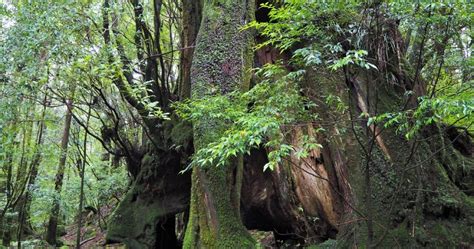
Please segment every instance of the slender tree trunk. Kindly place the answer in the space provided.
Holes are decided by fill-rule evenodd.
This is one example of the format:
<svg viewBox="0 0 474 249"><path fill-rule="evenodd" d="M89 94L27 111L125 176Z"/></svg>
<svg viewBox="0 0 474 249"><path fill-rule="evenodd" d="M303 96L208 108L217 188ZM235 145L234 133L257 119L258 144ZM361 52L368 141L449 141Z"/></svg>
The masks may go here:
<svg viewBox="0 0 474 249"><path fill-rule="evenodd" d="M201 21L202 15L202 10L203 0L182 0L183 9L182 14L181 52L180 57L180 68L179 95L180 99L189 98L191 94L191 72L192 60L194 51L194 47L196 44L196 39L199 29Z"/></svg>
<svg viewBox="0 0 474 249"><path fill-rule="evenodd" d="M16 146L13 146L12 151L8 152L6 156L5 161L7 172L7 179L5 188L6 192L7 203L10 203L12 198L13 192L13 153L16 148ZM1 216L0 218L1 220Z"/></svg>
<svg viewBox="0 0 474 249"><path fill-rule="evenodd" d="M79 249L81 245L81 238L82 216L82 212L84 204L84 186L85 168L87 161L87 142L88 134L85 130L84 133L83 149L82 156L82 163L80 171L80 176L81 180L80 187L80 198L78 210L77 232L76 237L76 248ZM89 106L89 108L85 125L88 127L90 119L91 113L91 106Z"/></svg>
<svg viewBox="0 0 474 249"><path fill-rule="evenodd" d="M13 152L11 152L6 155L6 159L5 162L7 170L6 193L6 203L0 217L0 226L1 224L2 228L0 231L2 238L2 244L7 247L10 245L11 235L11 231L10 227L11 219L10 217L4 217L7 212L11 203L12 199L12 182L13 160Z"/></svg>
<svg viewBox="0 0 474 249"><path fill-rule="evenodd" d="M27 161L25 160L26 154L27 141L29 142L32 130L33 125L29 125L30 128L27 130L24 125L18 128L22 131L21 135L22 141L19 147L21 147L20 160L20 162L17 168L17 176L15 177L13 176L14 170L13 152L20 149L15 146L11 149L11 153L7 154L6 157L4 167L5 165L7 173L6 192L6 201L4 206L0 214L0 224L2 224L4 218L7 212L16 208L18 201L22 199L25 188L27 181L27 168L24 163ZM12 125L17 125L14 121ZM20 174L21 171L24 174Z"/></svg>
<svg viewBox="0 0 474 249"><path fill-rule="evenodd" d="M3 222L2 223L3 228L2 235L2 245L8 248L10 245L12 237L11 229L10 228L12 224L12 218L8 216L6 217L5 217Z"/></svg>
<svg viewBox="0 0 474 249"><path fill-rule="evenodd" d="M236 90L248 90L250 79L250 69L253 56L251 48L252 38L249 31L241 31L241 27L254 19L255 2L242 0L236 1L221 0L217 1L205 0L203 8L203 20L198 34L191 72L191 97L196 99L217 94L226 94ZM242 179L243 162L242 157L237 157L224 167L193 168L190 213L183 248L255 248L255 242L248 233L242 223L240 216L240 195ZM200 123L194 125L194 141L195 149L198 150L204 147L215 138L216 131L221 131L226 128L226 124L212 118L203 118Z"/></svg>
<svg viewBox="0 0 474 249"><path fill-rule="evenodd" d="M44 142L44 135L46 128L44 120L47 106L47 94L45 94L43 102L43 109L39 123L38 132L35 148L35 151L32 160L28 177L26 189L24 196L23 204L20 210L19 217L18 242L18 248L21 248L21 242L23 234L25 229L32 230L31 226L29 222L29 211L31 203L31 192L35 184L38 173L38 168L41 162L42 158L41 154L42 146Z"/></svg>
<svg viewBox="0 0 474 249"><path fill-rule="evenodd" d="M28 179L28 156L31 145L34 125L33 124L25 126L24 124L22 127L22 134L21 153L20 160L16 174L15 180L15 184L14 184L17 188L19 193L17 196L18 199L22 198ZM33 105L30 111L25 112L25 116L29 119L34 120L34 114L36 111L36 105ZM16 204L11 207L15 208Z"/></svg>
<svg viewBox="0 0 474 249"><path fill-rule="evenodd" d="M6 192L6 201L5 205L0 214L0 224L2 224L2 221L8 208L9 208L12 201L12 195L13 187L12 183L13 163L13 151L9 152L7 152L7 154L5 158L4 168L6 168L7 174L7 178L4 191L3 189L1 190Z"/></svg>
<svg viewBox="0 0 474 249"><path fill-rule="evenodd" d="M60 213L60 196L63 183L63 179L65 171L65 167L67 159L67 153L72 116L72 105L71 100L66 102L67 110L65 118L64 128L61 143L61 154L56 175L55 182L55 190L56 196L53 201L53 205L49 219L46 240L49 244L54 245L56 244L57 229L59 213Z"/></svg>

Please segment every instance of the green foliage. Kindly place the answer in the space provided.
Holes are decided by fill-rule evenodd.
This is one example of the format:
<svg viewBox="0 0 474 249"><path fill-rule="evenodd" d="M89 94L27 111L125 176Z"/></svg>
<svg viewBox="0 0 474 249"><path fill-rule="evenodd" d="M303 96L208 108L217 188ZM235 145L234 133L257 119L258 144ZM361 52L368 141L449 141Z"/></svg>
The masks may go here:
<svg viewBox="0 0 474 249"><path fill-rule="evenodd" d="M169 113L166 113L161 109L159 101L153 100L156 96L153 95L153 91L150 89L150 85L155 83L150 81L148 82L138 82L132 86L128 85L128 90L133 97L138 100L139 103L144 106L145 109L148 113L148 117L160 119L165 120L170 120Z"/></svg>
<svg viewBox="0 0 474 249"><path fill-rule="evenodd" d="M0 211L4 208L9 198L14 202L27 188L23 185L29 178L33 155L38 151L42 158L34 185L30 187L32 202L29 211L29 222L37 233L43 233L51 212L53 200L61 200L61 216L60 223L69 224L75 221L79 196L79 176L77 170L77 156L83 151L76 146L82 143L79 138L85 134L77 122L73 122L62 191L60 197L55 190L54 183L61 149L59 145L61 140L66 110L64 103L66 99L72 100L74 113L79 120L85 117L85 112L92 98L96 93L91 90L95 87L102 90L114 107L120 109L123 105L114 100L117 95L111 97L107 94L118 92L112 87L111 75L117 74L120 64L115 62L109 63L105 49L101 51L101 27L96 26L101 20L96 8L102 4L94 1L12 1L1 3L0 52L0 122ZM91 138L88 142L88 166L86 172L86 204L94 207L110 203L112 193L120 196L128 184L126 170L122 167L111 169L109 161L100 161L104 151L101 143ZM105 115L98 107L97 115L93 115L89 129L96 133L103 126L102 119ZM44 142L41 146L36 146L37 135L41 121L45 123ZM17 227L17 215L21 205L8 208L7 215L15 215L14 227ZM10 180L11 192L6 192L7 173L10 168L12 176ZM45 116L42 116L44 94L48 95ZM11 157L11 164L5 161L6 157Z"/></svg>
<svg viewBox="0 0 474 249"><path fill-rule="evenodd" d="M466 99L465 96L444 96L442 97L434 98L420 97L417 108L401 112L389 113L384 113L374 117L369 117L367 125L376 124L383 124L384 127L396 127L398 132L404 134L407 139L411 139L424 127L438 123L445 123L451 126L458 125L458 123L464 120L468 120L467 128L471 128L473 122L472 118L474 110L474 99L470 98ZM470 92L474 94L471 88Z"/></svg>
<svg viewBox="0 0 474 249"><path fill-rule="evenodd" d="M285 2L280 6L267 3L262 4L259 8L266 8L270 10L269 13L270 22L259 22L255 21L249 24L248 27L256 28L260 34L268 38L266 41L258 45L257 48L269 45L273 45L282 50L287 50L297 43L309 41L321 44L329 44L341 31L341 25L353 21L355 16L359 15L356 13L357 7L362 4L357 1L322 1L291 0Z"/></svg>
<svg viewBox="0 0 474 249"><path fill-rule="evenodd" d="M346 56L340 59L334 60L332 65L328 66L333 70L337 70L345 66L352 65L350 64L356 65L363 68L368 69L372 68L373 69L377 69L377 67L369 62L363 57L368 55L368 52L364 50L350 50L346 52Z"/></svg>
<svg viewBox="0 0 474 249"><path fill-rule="evenodd" d="M358 28L355 23L359 17L357 11L363 4L357 1L330 1L326 2L293 0L294 1L287 1L279 7L267 3L262 4L261 8L269 8L269 12L270 22L259 22L255 21L249 24L246 28L255 28L268 39L257 45L257 49L269 45L274 46L282 51L288 50L291 48L300 44L309 44L309 46L297 49L293 52L292 63L301 66L309 66L311 67L323 64L327 65L330 69L336 70L346 66L353 65L368 69L377 69L376 66L368 62L365 58L368 54L366 50L344 50L341 43L346 41L342 41L338 38L348 33L356 33Z"/></svg>
<svg viewBox="0 0 474 249"><path fill-rule="evenodd" d="M474 121L472 117L473 97L470 65L473 61L470 55L472 40L469 35L472 31L468 28L472 21L472 17L465 7L469 5L469 1L441 2L424 1L408 2L393 1L379 5L388 9L386 15L400 20L400 30L413 38L410 49L421 49L412 45L423 41L426 48L422 53L426 65L419 71L428 82L428 96L419 96L418 105L415 109L380 114L374 117L368 117L368 125L375 123L389 127L396 126L398 132L405 134L406 138L412 138L422 127L439 122L466 127L470 130ZM360 15L362 8L370 4L356 1L332 2L305 1L293 0L278 5L262 4L261 8L269 9L270 22L252 22L247 26L256 29L267 39L256 48L272 45L283 51L302 45L305 47L295 49L291 62L298 67L315 67L324 65L333 70L354 66L368 70L378 70L372 62L375 55L369 55L361 42L367 31L361 24L364 17ZM347 50L343 49L342 42L350 45L353 49ZM418 55L418 51L414 50L408 56ZM350 37L341 41L340 37ZM407 95L414 94L407 91Z"/></svg>
<svg viewBox="0 0 474 249"><path fill-rule="evenodd" d="M249 154L251 149L263 146L269 150L269 163L264 166L264 170L273 168L295 149L285 142L285 127L289 127L314 120L307 112L308 108L313 108L314 104L300 94L297 82L302 79L303 71L292 72L285 75L283 67L276 65L269 65L256 71L264 80L246 93L234 92L226 96L215 96L182 102L175 105L178 114L183 118L196 124L205 117L217 119L229 124L229 128L218 135L218 139L212 142L194 154L192 162L189 167L198 166L204 167L213 166L224 166L229 159L238 155ZM314 147L315 141L308 138L306 148L310 149ZM306 152L300 151L298 156L304 156Z"/></svg>
<svg viewBox="0 0 474 249"><path fill-rule="evenodd" d="M337 240L330 239L322 243L316 245L312 245L306 248L309 249L327 249L338 248L338 245Z"/></svg>
<svg viewBox="0 0 474 249"><path fill-rule="evenodd" d="M387 127L396 127L398 132L404 134L407 139L411 139L424 127L437 123L443 123L448 126L464 127L472 133L474 121L472 113L474 106L473 96L474 96L472 76L472 59L470 55L472 48L472 36L468 35L473 31L468 27L472 26L472 15L466 7L472 4L468 1L454 1L446 2L418 1L409 3L393 1L388 4L389 14L396 18L400 18L400 30L412 38L409 49L413 50L411 55L421 56L425 64L421 69L422 78L427 84L427 93L423 96L418 96L418 104L416 108L397 112L383 113L369 119L369 123L379 123ZM408 97L415 93L408 91L404 94ZM417 47L423 42L424 48Z"/></svg>

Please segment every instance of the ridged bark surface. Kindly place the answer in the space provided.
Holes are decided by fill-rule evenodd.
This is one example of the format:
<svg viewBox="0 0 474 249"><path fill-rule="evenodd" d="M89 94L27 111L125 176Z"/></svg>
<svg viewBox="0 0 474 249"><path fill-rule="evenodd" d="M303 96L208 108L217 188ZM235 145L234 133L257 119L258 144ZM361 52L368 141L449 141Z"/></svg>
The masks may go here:
<svg viewBox="0 0 474 249"><path fill-rule="evenodd" d="M214 95L224 95L236 90L248 90L250 79L250 70L253 57L252 48L252 37L250 31L242 31L241 28L253 19L255 2L246 0L231 1L227 0L213 1L208 0L204 2L203 19L198 35L191 71L191 97L196 99ZM240 191L242 179L243 162L242 157L237 157L225 167L193 168L190 210L190 215L183 248L255 248L255 242L247 232L240 219ZM194 125L194 142L195 150L199 150L215 139L218 133L226 128L226 124L221 121L210 118L204 118Z"/></svg>

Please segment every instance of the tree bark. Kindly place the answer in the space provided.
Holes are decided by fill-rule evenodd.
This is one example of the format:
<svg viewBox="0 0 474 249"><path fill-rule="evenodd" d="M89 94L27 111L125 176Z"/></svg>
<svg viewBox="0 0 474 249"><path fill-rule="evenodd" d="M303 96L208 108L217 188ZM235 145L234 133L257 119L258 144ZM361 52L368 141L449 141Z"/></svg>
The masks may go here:
<svg viewBox="0 0 474 249"><path fill-rule="evenodd" d="M80 166L80 194L79 198L78 215L77 227L76 240L76 249L80 249L81 245L81 235L82 235L81 231L83 219L82 215L83 213L84 200L85 170L87 162L87 142L88 134L85 130L84 132L83 149L82 156L82 165L78 165L79 168ZM88 111L85 125L88 128L91 115L91 106L89 106L89 110Z"/></svg>
<svg viewBox="0 0 474 249"><path fill-rule="evenodd" d="M46 241L51 245L56 245L57 229L58 221L60 210L60 196L63 183L63 178L65 171L65 167L67 159L67 154L69 139L69 134L71 125L72 115L72 104L70 99L66 103L66 107L67 107L64 126L63 133L61 141L61 154L56 175L55 180L55 189L56 197L53 201L53 205L49 219L46 237Z"/></svg>
<svg viewBox="0 0 474 249"><path fill-rule="evenodd" d="M411 66L399 60L408 56L400 49L405 47L396 21L380 14L369 27L363 49L367 50L370 62L378 66L378 70L363 70L359 68L345 68L344 72L346 85L349 90L349 122L353 125L351 133L345 135L345 150L350 152L345 155L347 161L351 185L354 189L355 211L358 221L346 226L346 230L352 229L353 242L341 240L340 246L364 246L368 248L387 248L414 245L435 248L446 248L459 247L473 236L465 231L473 221L470 217L474 210L470 197L464 192L460 182L467 182L461 176L472 176L473 168L472 155L463 156L453 145L441 124L433 124L422 129L412 140L408 140L393 128L387 128L380 124L367 125L367 119L360 119L362 113L367 113L371 116L402 111L418 107L418 97L426 95L427 84L421 75L422 62ZM412 89L415 96L407 97L402 95ZM424 46L416 47L414 53L421 54ZM449 241L443 241L444 236L454 237ZM447 226L446 230L438 231L440 226ZM385 45L388 38L392 46ZM348 234L341 234L340 238Z"/></svg>
<svg viewBox="0 0 474 249"><path fill-rule="evenodd" d="M173 114L170 121L159 120L150 118L148 112L127 92L126 83L133 85L133 77L129 71L128 64L122 45L116 40L117 47L124 67L123 73L128 82L123 82L121 78L116 79L115 83L125 98L142 116L148 133L141 148L145 152L139 166L129 167L136 169L131 187L116 209L109 222L106 239L109 242L121 242L132 248L180 248L173 226L175 214L185 211L189 206L190 186L190 174L179 174L192 152L191 132L192 128L189 124L179 121L178 122ZM155 0L154 5L154 44L144 42L140 39L140 44L136 44L137 52L146 49L153 51L141 66L146 79L153 79L153 94L158 98L163 109L167 110L166 104L172 99L177 99L177 96L170 96L166 74L170 74L164 66L164 59L161 49L160 30L161 26L160 11L162 1ZM200 22L200 16L202 5L200 1L183 0L183 18L187 20L182 24L190 26L182 34L183 43L194 42ZM188 48L182 48L180 60L190 65L192 58L192 45ZM108 0L104 0L103 19L104 31L110 30L109 19ZM190 79L181 77L179 83L178 89L190 88ZM147 28L145 23L137 19L134 24L145 33ZM189 75L190 66L180 67L180 75ZM120 35L116 30L117 20L113 16L112 29L114 36ZM141 7L140 1L132 1L138 15ZM112 46L109 36L104 36L105 43ZM179 145L180 149L169 148L173 145ZM180 98L187 98L190 94L183 94ZM127 165L132 162L126 158ZM138 56L145 56L139 53Z"/></svg>
<svg viewBox="0 0 474 249"><path fill-rule="evenodd" d="M199 29L201 22L202 14L202 10L203 0L182 0L183 9L182 14L182 22L181 43L180 66L179 95L180 99L190 98L191 94L191 71L192 61L194 50L196 43L196 39Z"/></svg>
<svg viewBox="0 0 474 249"><path fill-rule="evenodd" d="M236 1L221 0L217 1L205 0L203 8L203 20L198 35L191 71L191 97L197 99L212 95L226 94L235 91L248 89L250 81L250 69L253 58L251 47L253 39L250 32L239 29L254 19L255 2L242 0ZM233 159L226 167L193 168L192 179L190 214L184 241L184 248L255 248L255 242L243 226L240 216L240 195L242 180L243 160L241 156ZM225 130L226 124L210 118L204 118L198 124L194 124L194 146L196 151L204 147L216 137L215 132Z"/></svg>
<svg viewBox="0 0 474 249"><path fill-rule="evenodd" d="M326 67L307 69L303 93L319 104L316 112L321 119L315 124L308 124L289 132L288 139L296 147L303 135L316 136L323 149L311 150L309 158L301 160L292 155L273 172L262 172L262 167L267 161L265 150L253 150L242 171L242 158L238 157L225 167L193 168L189 220L184 241L184 248L241 248L255 245L240 222L239 205L244 223L249 229L275 231L276 237L283 239L296 239L304 243L320 242L329 238L336 239L341 247L396 247L398 242L393 243L392 238L399 235L410 243L426 239L416 233L430 235L423 226L430 225L438 218L459 218L461 209L472 208L466 202L464 178L472 177L472 161L460 156L438 125L425 130L418 141L411 143L393 129L385 129L379 124L367 125L367 121L360 117L360 113L368 113L372 116L385 112L401 111L404 103L403 93L411 89L418 95L409 99L410 108L416 107L416 97L424 93L425 88L417 64L415 73L400 59L405 57L406 47L402 42L396 24L393 20L376 29L385 33L366 38L367 47L343 49L364 49L369 51L369 61L380 68L377 72L353 67L338 71L329 71ZM251 56L247 57L248 37L238 29L254 12L241 1L205 0L202 25L199 31L189 76L191 98L199 98L220 94L224 95L234 90L247 88L248 76L245 69ZM155 224L169 227L170 223L163 223L163 218L185 210L189 196L187 192L174 192L176 176L158 173L151 178L147 172L164 169L177 170L182 163L172 159L168 164L150 163L144 159L143 168L132 188L116 212L114 224L123 223L131 224L129 231L124 224L110 230L110 240L128 241L130 246L155 247L165 238ZM213 133L225 129L227 124L205 117L199 124L194 124L194 144L196 151L214 139ZM266 51L257 51L259 64L271 63L279 52L268 47ZM341 111L327 103L325 96L338 96L346 109ZM167 193L153 198L149 196L149 191L159 187ZM161 161L168 156L150 151L149 155ZM181 99L188 97L185 83L180 88ZM376 37L384 37L394 44L390 46ZM321 127L327 131L315 135L314 129ZM184 70L191 62L182 60ZM241 179L245 188L240 198ZM182 73L181 83L188 80ZM373 61L379 55L388 57ZM140 215L149 212L145 218ZM126 215L126 221L119 220Z"/></svg>
<svg viewBox="0 0 474 249"><path fill-rule="evenodd" d="M189 174L178 174L182 167L182 154L171 151L165 154L156 154L150 153L146 154L142 161L142 169L133 184L116 209L109 221L106 239L108 243L118 242L123 243L132 248L180 248L173 229L169 229L175 214L186 210L189 203L189 198L190 178Z"/></svg>

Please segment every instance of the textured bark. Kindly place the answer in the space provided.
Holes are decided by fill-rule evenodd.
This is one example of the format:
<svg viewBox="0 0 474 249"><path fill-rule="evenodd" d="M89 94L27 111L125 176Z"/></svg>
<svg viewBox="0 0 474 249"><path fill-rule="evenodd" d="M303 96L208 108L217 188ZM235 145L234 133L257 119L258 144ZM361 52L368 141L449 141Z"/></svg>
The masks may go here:
<svg viewBox="0 0 474 249"><path fill-rule="evenodd" d="M137 168L132 186L113 214L108 226L107 238L108 242L122 242L133 248L176 248L180 247L174 228L175 214L185 211L189 206L190 186L190 174L178 174L188 162L189 156L192 152L192 128L188 123L177 121L173 115L171 121L165 121L149 120L148 114L141 110L142 106L136 104L126 91L125 83L118 78L116 82L129 103L141 113L150 137L146 137L143 148L146 152L138 167L134 166L129 168ZM178 96L171 96L164 78L166 74L171 74L164 67L160 42L160 10L162 1L154 0L154 44L141 41L136 46L141 57L143 49L149 49L153 55L146 59L142 67L146 79L153 79L152 89L165 111L169 107L163 106L170 100L163 98L178 99ZM178 84L179 98L183 99L189 97L190 80L190 65L193 53L193 47L199 26L202 6L202 1L183 0L183 26L182 38L180 78ZM136 27L143 32L147 32L146 24L137 19L135 23ZM128 62L121 44L116 44L125 66ZM124 73L129 84L134 84L128 68L124 67ZM138 0L131 3L137 8L135 14L140 17L141 6ZM104 10L104 29L109 30L108 13ZM106 43L110 43L110 39L105 38ZM170 148L179 145L180 149ZM160 66L161 71L156 69L157 65ZM126 159L127 164L134 163ZM187 93L183 93L184 89L188 89ZM118 31L113 34L118 35Z"/></svg>
<svg viewBox="0 0 474 249"><path fill-rule="evenodd" d="M72 115L72 105L71 101L66 102L67 110L65 118L64 125L63 133L61 141L61 154L56 175L55 182L55 190L57 197L53 201L53 206L51 212L46 235L46 241L51 245L56 245L57 229L58 221L60 209L60 196L63 183L64 172L67 159L67 152L69 140L69 133L71 125Z"/></svg>
<svg viewBox="0 0 474 249"><path fill-rule="evenodd" d="M287 128L283 131L287 136L287 142L297 148L301 147L303 135L316 137L318 142L322 144L324 148L311 150L307 158L299 159L293 154L288 158L275 170L270 172L262 172L262 168L268 161L265 151L261 149L253 151L250 156L245 157L244 180L242 194L242 209L243 221L247 228L269 231L274 231L275 237L279 240L294 240L304 244L320 242L330 238L335 238L339 228L339 223L353 211L349 208L353 203L352 190L348 181L347 165L341 147L340 141L328 139L333 134L339 132L332 126L322 122L315 124L299 125ZM280 60L287 64L292 55L288 52L281 52L270 46L266 46L257 50L254 56L258 67ZM307 80L303 83L307 96L317 96L316 103L321 103L320 97L326 94L319 88L312 89L315 78L314 71L308 68ZM322 105L316 113L325 120L330 119L329 107ZM258 21L269 21L265 8L259 8L255 14ZM323 128L328 131L321 134L315 132L315 128ZM262 37L257 37L260 43L266 40ZM292 71L291 67L287 65L287 70ZM332 90L332 94L340 94L337 92Z"/></svg>
<svg viewBox="0 0 474 249"><path fill-rule="evenodd" d="M106 238L109 243L116 242L121 242L132 248L178 248L179 246L172 223L174 223L174 215L187 209L189 202L190 174L178 174L182 167L182 154L171 151L167 154L147 154L142 161L142 169L129 190L114 212L108 224L108 229Z"/></svg>
<svg viewBox="0 0 474 249"><path fill-rule="evenodd" d="M265 151L256 151L246 160L242 201L243 220L249 229L275 230L277 238L286 233L286 238L299 239L307 244L331 238L337 238L337 248L368 247L386 248L412 246L444 248L465 247L472 239L467 228L473 224L472 185L473 173L472 146L469 138L461 131L441 125L428 126L414 142L408 141L394 130L375 125L367 126L367 120L360 119L360 114L364 112L373 116L379 113L401 111L403 107L416 108L416 97L426 93L426 84L415 69L402 61L404 44L394 20L379 20L381 26L376 29L385 33L366 38L367 49L372 63L379 67L379 71L369 71L353 68L338 72L330 71L324 68L307 69L306 80L304 84L305 94L318 104L316 112L321 120L314 125L325 128L325 132L315 135L324 148L311 152L308 158L300 160L290 157L291 167L280 167L273 172L260 172L266 160ZM327 95L339 96L350 111L342 112L324 100ZM294 146L301 134L310 134L311 126L296 129L288 135ZM271 49L256 51L261 64L273 62ZM415 96L405 100L403 94L407 90L414 90ZM311 217L319 219L319 223L308 226ZM383 37L390 40L390 45L374 37ZM303 212L293 212L299 208Z"/></svg>
<svg viewBox="0 0 474 249"><path fill-rule="evenodd" d="M406 57L402 49L404 45L396 21L379 16L369 31L364 44L372 63L378 66L379 70L363 70L356 68L346 68L344 72L346 85L349 90L349 99L348 104L350 112L349 122L353 125L352 132L340 137L345 140L343 148L348 164L349 180L354 190L353 217L343 221L345 233L339 234L340 246L363 246L369 248L383 248L412 246L414 245L433 248L450 248L459 247L471 240L473 236L465 230L473 224L472 215L474 207L470 196L466 195L460 182L469 181L469 177L464 178L459 176L472 176L473 166L472 155L464 156L453 147L442 125L438 124L424 128L412 141L408 141L393 128L385 128L380 124L367 127L367 121L359 118L361 113L365 112L372 116L387 112L396 112L417 106L417 97L426 94L427 84L419 74L420 68L413 68L399 60ZM319 71L314 78L314 88L327 88L327 84L343 85ZM407 98L402 95L406 90L412 90L416 95ZM387 46L387 38L392 46ZM446 227L442 231L438 227ZM449 235L452 239L446 240Z"/></svg>
<svg viewBox="0 0 474 249"><path fill-rule="evenodd" d="M2 245L7 248L10 246L12 238L12 229L13 221L12 217L6 216L8 217L3 218L2 223L2 229L0 230L2 241Z"/></svg>
<svg viewBox="0 0 474 249"><path fill-rule="evenodd" d="M128 67L130 62L126 57L123 45L116 41L117 48L123 64L123 72L127 81L116 79L115 83L128 102L135 107L142 117L146 126L144 130L148 134L143 138L144 143L140 146L145 155L140 157L141 161L135 162L126 155L125 160L129 169L135 169L133 182L130 189L118 206L108 224L107 241L112 242L122 242L133 248L176 248L180 246L174 228L175 214L185 211L189 206L190 186L190 174L178 174L188 162L189 156L192 152L192 127L185 122L177 121L173 114L170 121L151 119L146 111L127 90L126 84L134 84L132 75ZM171 100L181 99L189 97L189 92L181 94L184 88L190 89L190 67L194 42L200 22L202 1L183 0L183 23L182 42L184 47L180 49L181 53L180 59L182 64L178 86L179 91L176 96L170 94L168 77L172 72L163 66L166 61L163 57L160 34L161 25L160 12L162 1L154 0L153 5L154 42L150 43L150 36L147 25L140 17L143 11L141 1L131 1L134 8L136 30L140 32L136 34L137 57L145 57L144 50L149 52L140 67L145 80L152 80L151 89L154 95L160 103L163 110L172 112L167 105ZM110 27L108 19L108 0L104 0L104 30L108 31ZM114 35L120 35L115 26L117 21L115 17L111 27ZM110 37L104 35L104 41L110 45ZM181 149L172 148L173 145Z"/></svg>
<svg viewBox="0 0 474 249"><path fill-rule="evenodd" d="M352 193L347 179L346 164L329 143L325 142L324 148L311 150L307 158L299 159L293 154L273 171L269 172L262 172L263 165L268 162L265 149L255 150L246 158L242 196L242 207L243 221L247 228L269 231L274 231L275 237L281 240L295 240L304 244L321 242L330 238L335 238L339 228L339 223L348 212L346 198L350 205L350 197ZM316 136L312 124L305 127L298 127L288 131L288 142L297 148L301 145L301 140L304 134L311 136Z"/></svg>
<svg viewBox="0 0 474 249"><path fill-rule="evenodd" d="M352 220L372 220L373 228L369 229L368 224L360 223L351 224L346 228L356 232L352 236L358 239L357 245L371 247L392 247L398 245L411 245L416 244L431 247L456 247L460 245L452 244L456 239L447 242L442 238L448 234L460 235L472 222L470 215L474 210L469 198L456 183L455 178L449 179L450 170L458 171L460 167L464 167L461 174L472 175L473 166L472 159L464 157L454 149L444 133L436 124L427 128L417 137L415 142L408 142L393 129L386 129L377 136L385 141L385 146L381 147L373 137L373 131L362 132L362 128L347 138L350 142L345 145L345 150L354 152L346 155L350 163L350 181L355 190L356 208L360 211ZM369 101L373 103L379 102L378 112L391 112L399 110L404 103L402 96L397 94L393 86L378 87L380 92L371 96ZM350 108L354 108L353 121L359 116L360 102L353 96ZM355 84L361 84L364 90L369 83L371 90L375 81L367 81L365 76L360 76ZM429 231L440 226L448 227L444 232L433 234ZM455 227L450 223L451 219L455 220ZM352 96L357 95L352 87ZM368 149L375 143L372 152ZM360 145L358 140L365 141ZM349 241L340 241L345 244ZM361 124L356 126L365 127Z"/></svg>
<svg viewBox="0 0 474 249"><path fill-rule="evenodd" d="M251 50L252 38L249 31L240 31L241 27L253 19L255 2L251 1L231 1L225 0L215 1L205 0L203 10L203 19L198 35L191 72L192 83L191 88L191 96L196 99L212 95L225 94L237 90L245 90L249 88L250 75L249 71L253 57ZM184 248L251 248L255 246L255 242L247 232L240 219L240 189L242 178L243 162L241 157L236 157L226 167L193 168L191 193L190 214L184 242ZM204 118L198 124L194 124L194 146L197 151L216 138L218 132L224 130L227 125L218 120Z"/></svg>
<svg viewBox="0 0 474 249"><path fill-rule="evenodd" d="M320 241L326 239L328 236L327 224L323 222L314 222L306 215L304 207L296 191L295 178L292 172L299 173L303 173L293 168L291 164L282 164L273 171L262 172L263 165L268 162L266 151L262 149L252 151L251 155L246 158L245 165L244 180L242 192L242 218L247 229L254 229L266 231L273 231L276 239L281 240L292 240L303 242L307 239L313 241ZM317 228L321 228L317 235L315 232ZM318 200L314 200L314 203L318 203Z"/></svg>
<svg viewBox="0 0 474 249"><path fill-rule="evenodd" d="M202 10L203 0L182 0L183 9L182 14L182 22L181 43L180 66L180 71L179 94L180 99L189 98L191 95L191 69L192 61L194 50L196 43L196 39L201 21L202 15L201 17Z"/></svg>

